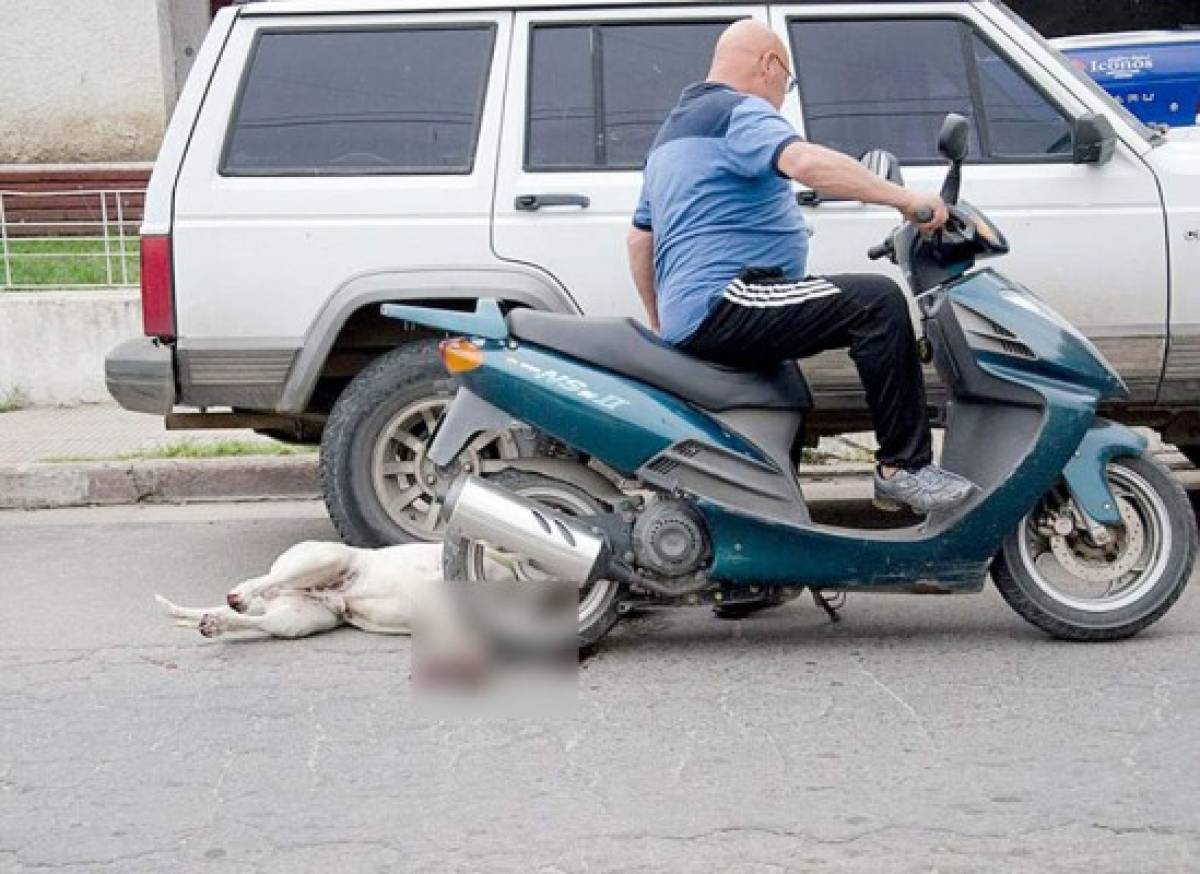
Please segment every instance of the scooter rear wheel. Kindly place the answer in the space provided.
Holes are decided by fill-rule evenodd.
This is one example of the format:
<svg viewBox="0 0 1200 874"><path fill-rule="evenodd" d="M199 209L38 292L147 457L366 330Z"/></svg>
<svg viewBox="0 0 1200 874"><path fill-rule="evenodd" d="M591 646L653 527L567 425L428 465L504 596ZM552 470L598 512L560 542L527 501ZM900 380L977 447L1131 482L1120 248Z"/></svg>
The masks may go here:
<svg viewBox="0 0 1200 874"><path fill-rule="evenodd" d="M538 474L519 470L507 470L488 478L489 482L568 515L583 516L604 512L605 508L597 499L577 485ZM598 580L579 591L578 646L582 651L595 645L618 622L621 587L616 581ZM443 555L443 573L446 580L475 585L488 583L489 569L497 569L497 564L486 555L487 550L481 542L460 538L449 538L445 541ZM511 572L518 578L538 579L539 570L529 562L521 560L514 563Z"/></svg>
<svg viewBox="0 0 1200 874"><path fill-rule="evenodd" d="M1062 487L1047 494L1004 543L992 566L993 581L1008 604L1023 618L1057 638L1076 641L1113 640L1132 636L1161 618L1176 601L1189 581L1198 547L1195 514L1183 488L1164 466L1146 457L1119 457L1108 464L1107 475L1124 523L1108 527L1109 542L1098 545L1083 529L1069 530L1070 502Z"/></svg>

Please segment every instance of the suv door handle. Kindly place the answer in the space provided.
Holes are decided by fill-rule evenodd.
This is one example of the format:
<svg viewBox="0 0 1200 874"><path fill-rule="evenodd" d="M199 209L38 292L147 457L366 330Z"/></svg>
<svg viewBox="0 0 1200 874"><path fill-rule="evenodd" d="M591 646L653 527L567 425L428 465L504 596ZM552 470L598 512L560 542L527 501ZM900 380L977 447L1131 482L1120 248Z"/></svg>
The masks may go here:
<svg viewBox="0 0 1200 874"><path fill-rule="evenodd" d="M823 203L850 202L846 199L823 196L816 191L811 189L803 189L795 191L795 199L797 204L803 207L809 207L818 206Z"/></svg>
<svg viewBox="0 0 1200 874"><path fill-rule="evenodd" d="M514 204L515 209L521 211L536 211L543 207L564 206L575 206L587 209L590 205L590 197L580 194L522 194L515 197Z"/></svg>

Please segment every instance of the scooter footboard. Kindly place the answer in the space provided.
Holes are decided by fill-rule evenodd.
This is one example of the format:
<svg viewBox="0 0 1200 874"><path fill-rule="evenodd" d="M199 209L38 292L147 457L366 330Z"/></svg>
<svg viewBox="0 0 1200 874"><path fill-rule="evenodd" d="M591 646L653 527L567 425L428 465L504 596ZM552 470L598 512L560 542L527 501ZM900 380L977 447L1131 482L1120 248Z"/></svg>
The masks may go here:
<svg viewBox="0 0 1200 874"><path fill-rule="evenodd" d="M1142 455L1148 443L1145 438L1125 426L1106 420L1098 419L1085 434L1063 471L1063 476L1074 501L1090 518L1101 524L1111 525L1121 523L1120 512L1107 480L1106 470L1108 462L1115 457Z"/></svg>

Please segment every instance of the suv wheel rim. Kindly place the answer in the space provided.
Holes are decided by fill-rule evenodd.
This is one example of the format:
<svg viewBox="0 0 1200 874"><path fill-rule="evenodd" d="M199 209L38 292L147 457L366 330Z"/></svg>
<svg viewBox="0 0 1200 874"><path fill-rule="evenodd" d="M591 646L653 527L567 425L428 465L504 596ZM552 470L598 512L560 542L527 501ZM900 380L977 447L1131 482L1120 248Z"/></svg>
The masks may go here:
<svg viewBox="0 0 1200 874"><path fill-rule="evenodd" d="M407 405L392 415L377 437L371 457L372 484L379 503L389 518L408 535L427 541L441 540L444 524L440 518L441 502L438 493L445 494L449 477L438 473L427 455L432 436L451 401L447 398L426 398ZM518 456L515 439L509 430L480 433L459 456L459 467L453 472L494 473L504 468L507 461Z"/></svg>

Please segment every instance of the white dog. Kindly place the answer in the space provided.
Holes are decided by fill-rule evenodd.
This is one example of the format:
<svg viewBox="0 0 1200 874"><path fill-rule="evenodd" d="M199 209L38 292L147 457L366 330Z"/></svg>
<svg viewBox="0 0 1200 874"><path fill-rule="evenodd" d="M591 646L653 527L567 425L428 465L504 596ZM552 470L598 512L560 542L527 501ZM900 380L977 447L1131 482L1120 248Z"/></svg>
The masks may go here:
<svg viewBox="0 0 1200 874"><path fill-rule="evenodd" d="M156 599L182 627L197 628L206 638L232 631L255 630L280 638L299 638L348 624L369 632L388 634L411 634L415 623L425 614L440 612L437 605L442 595L442 548L440 544L409 544L377 549L359 549L338 543L308 541L289 548L274 563L266 575L246 580L227 593L227 606L208 609L185 609L156 594Z"/></svg>

